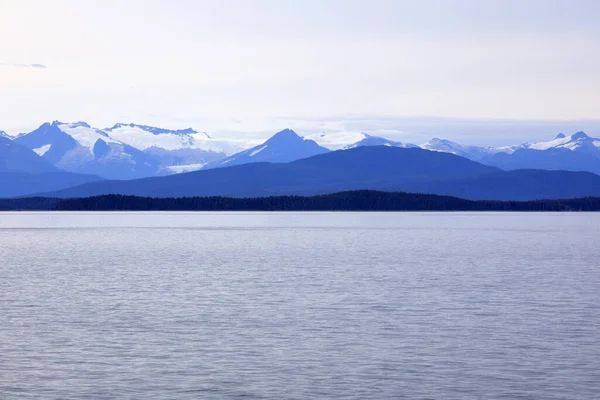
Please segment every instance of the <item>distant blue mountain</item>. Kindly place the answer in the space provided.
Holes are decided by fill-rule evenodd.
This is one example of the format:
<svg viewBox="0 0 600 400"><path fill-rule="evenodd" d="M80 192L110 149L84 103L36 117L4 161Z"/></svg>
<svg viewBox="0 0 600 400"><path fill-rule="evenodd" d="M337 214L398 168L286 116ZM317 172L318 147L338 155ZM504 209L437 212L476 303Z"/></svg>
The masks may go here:
<svg viewBox="0 0 600 400"><path fill-rule="evenodd" d="M101 180L97 176L72 173L62 171L27 147L23 146L8 138L0 137L0 197L9 197L22 196L34 193L60 190L85 183Z"/></svg>
<svg viewBox="0 0 600 400"><path fill-rule="evenodd" d="M13 141L32 150L57 167L66 171L85 174L92 174L111 179L130 179L161 174L161 167L154 157L126 144L112 138L106 133L91 127L83 122L69 124L55 121L51 123L46 123L30 133L19 136Z"/></svg>
<svg viewBox="0 0 600 400"><path fill-rule="evenodd" d="M520 145L500 147L488 147L464 146L450 141L435 138L428 142L419 146L425 149L456 154L484 164L501 168L505 170L528 169L560 170L575 171L587 171L600 174L600 139L590 137L582 131L571 135L560 134L550 141L530 143L525 143Z"/></svg>
<svg viewBox="0 0 600 400"><path fill-rule="evenodd" d="M60 171L54 165L26 147L19 144L6 137L0 137L0 172L19 172L32 173L55 172Z"/></svg>
<svg viewBox="0 0 600 400"><path fill-rule="evenodd" d="M254 197L289 194L305 195L331 193L346 190L366 189L451 195L471 199L518 200L565 198L591 196L600 196L600 176L585 172L523 170L507 172L447 153L435 152L412 148L408 149L383 146L367 146L348 150L331 152L288 163L253 163L156 178L150 178L125 182L107 181L88 184L46 195L61 197L83 197L107 194L117 194L159 197L208 196Z"/></svg>
<svg viewBox="0 0 600 400"><path fill-rule="evenodd" d="M501 152L490 154L480 158L480 162L507 170L524 169L534 169L580 171L588 171L600 175L600 139L591 138L583 132L578 132L570 136L559 134L553 141L528 144L513 147L511 152Z"/></svg>
<svg viewBox="0 0 600 400"><path fill-rule="evenodd" d="M575 152L568 149L553 148L545 150L517 149L512 154L503 153L499 153L487 156L479 161L485 164L498 167L505 170L528 169L558 170L579 171L588 171L600 175L600 159L592 155L580 152Z"/></svg>
<svg viewBox="0 0 600 400"><path fill-rule="evenodd" d="M303 138L290 129L286 129L277 133L262 144L220 160L208 164L202 168L207 169L232 166L258 162L284 163L321 154L330 152L331 151L318 145L315 141Z"/></svg>

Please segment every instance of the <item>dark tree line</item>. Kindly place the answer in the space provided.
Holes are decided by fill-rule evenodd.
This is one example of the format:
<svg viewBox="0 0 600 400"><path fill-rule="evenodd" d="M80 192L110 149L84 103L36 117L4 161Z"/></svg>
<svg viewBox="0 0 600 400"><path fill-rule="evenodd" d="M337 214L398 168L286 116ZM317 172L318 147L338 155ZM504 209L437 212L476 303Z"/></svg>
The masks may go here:
<svg viewBox="0 0 600 400"><path fill-rule="evenodd" d="M19 210L53 210L61 199L42 197L31 197L29 198L22 198L0 199L0 211Z"/></svg>
<svg viewBox="0 0 600 400"><path fill-rule="evenodd" d="M251 198L209 197L157 198L115 195L98 196L88 198L59 200L55 206L55 210L88 210L92 211L109 210L148 210L181 211L191 210L202 211L600 211L600 198L588 198L553 200L544 200L520 202L514 201L473 201L447 196L405 193L393 193L363 190L315 196L282 196Z"/></svg>
<svg viewBox="0 0 600 400"><path fill-rule="evenodd" d="M102 211L121 210L144 211L156 210L171 211L600 211L600 198L592 197L573 199L528 201L524 202L512 201L474 201L447 196L362 190L314 196L280 196L253 198L207 197L157 198L116 195L106 195L86 198L60 199L39 197L12 199L0 199L0 210L59 210Z"/></svg>

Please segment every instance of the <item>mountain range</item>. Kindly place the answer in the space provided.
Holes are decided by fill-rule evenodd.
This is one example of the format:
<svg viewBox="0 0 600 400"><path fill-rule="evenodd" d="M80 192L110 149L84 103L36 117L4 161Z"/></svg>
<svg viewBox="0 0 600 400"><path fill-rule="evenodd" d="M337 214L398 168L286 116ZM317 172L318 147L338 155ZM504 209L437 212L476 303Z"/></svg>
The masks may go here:
<svg viewBox="0 0 600 400"><path fill-rule="evenodd" d="M285 129L260 145L248 149L247 145L225 140L218 140L203 132L199 132L191 128L175 130L130 123L119 123L104 129L93 128L85 122L65 123L56 121L42 125L32 132L19 135L14 141L34 151L60 169L71 172L93 174L109 179L129 179L170 174L260 161L271 162L287 162L337 149L347 149L364 146L420 147L427 150L450 153L505 170L524 169L536 169L586 171L600 174L600 140L579 132L569 135L560 134L550 141L499 147L468 146L447 140L436 138L419 145L389 139L364 133L316 134L302 138L293 131ZM5 133L0 132L0 137L9 137ZM286 141L279 139L287 135Z"/></svg>
<svg viewBox="0 0 600 400"><path fill-rule="evenodd" d="M232 142L212 139L206 132L199 132L190 128L178 130L173 130L142 125L118 123L111 127L103 130L111 137L146 153L154 157L164 170L165 173L185 172L199 169L206 164L226 157L244 150L244 148Z"/></svg>
<svg viewBox="0 0 600 400"><path fill-rule="evenodd" d="M402 148L387 146L362 146L351 149L330 152L286 163L272 163L258 162L228 167L224 167L168 176L125 181L108 180L90 183L42 195L63 198L84 197L112 194L158 197L220 196L241 197L258 197L282 195L308 195L332 193L341 191L363 189L449 195L467 199L522 200L567 198L591 196L600 196L600 176L586 172L528 170L506 171L485 165L448 153L428 151L418 148Z"/></svg>
<svg viewBox="0 0 600 400"><path fill-rule="evenodd" d="M60 169L71 172L93 174L110 179L131 179L149 176L156 176L197 169L209 162L220 159L243 149L235 144L211 139L206 133L197 132L192 129L172 130L133 124L118 124L102 130L95 128L84 122L68 123L55 121L51 123L45 123L32 132L16 136L15 142L30 149Z"/></svg>
<svg viewBox="0 0 600 400"><path fill-rule="evenodd" d="M497 147L466 146L447 140L435 138L418 146L411 144L390 141L384 138L369 137L348 147L383 144L388 146L409 147L419 147L427 150L450 153L492 166L496 166L505 170L526 169L536 169L582 171L587 171L600 174L600 139L590 137L583 132L578 132L571 135L558 134L555 139L545 142L525 143L520 145Z"/></svg>
<svg viewBox="0 0 600 400"><path fill-rule="evenodd" d="M115 193L165 197L194 195L261 196L279 194L312 194L355 189L396 190L452 195L472 199L517 200L596 195L595 177L600 174L600 141L581 132L570 135L560 134L551 141L501 147L466 146L446 140L435 138L420 145L396 141L363 133L347 133L334 138L331 133L302 137L289 129L282 130L260 145L245 150L236 142L215 139L206 133L190 129L172 130L144 125L119 123L104 129L97 129L84 122L68 123L55 121L43 124L34 131L13 137L0 131L0 197L50 192L60 196L80 196ZM465 161L471 162L469 169L459 170ZM344 150L334 152L323 144ZM377 163L383 159L389 168ZM574 175L566 171L581 171ZM343 140L352 142L341 146ZM451 177L447 171L456 171Z"/></svg>
<svg viewBox="0 0 600 400"><path fill-rule="evenodd" d="M15 142L32 150L40 156L62 170L78 173L95 174L106 178L119 179L129 179L160 174L160 166L156 160L143 152L111 137L105 132L91 127L84 122L72 123L63 123L56 121L51 124L45 123L31 133L17 137Z"/></svg>

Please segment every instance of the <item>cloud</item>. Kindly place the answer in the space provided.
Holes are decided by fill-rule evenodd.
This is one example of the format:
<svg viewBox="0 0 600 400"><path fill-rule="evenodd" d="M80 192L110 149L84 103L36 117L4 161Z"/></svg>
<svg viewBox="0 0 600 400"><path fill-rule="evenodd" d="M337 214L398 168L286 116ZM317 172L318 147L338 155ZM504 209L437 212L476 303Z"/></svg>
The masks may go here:
<svg viewBox="0 0 600 400"><path fill-rule="evenodd" d="M4 67L23 68L29 68L44 69L47 67L43 64L35 63L31 64L13 63L6 63L0 62L0 67Z"/></svg>

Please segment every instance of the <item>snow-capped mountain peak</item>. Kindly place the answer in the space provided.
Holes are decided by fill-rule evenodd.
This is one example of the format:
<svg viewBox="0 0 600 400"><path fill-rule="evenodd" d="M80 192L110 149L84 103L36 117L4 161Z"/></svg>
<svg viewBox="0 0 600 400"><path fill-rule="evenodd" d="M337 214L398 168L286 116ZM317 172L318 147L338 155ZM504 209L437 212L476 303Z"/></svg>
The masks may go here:
<svg viewBox="0 0 600 400"><path fill-rule="evenodd" d="M285 129L278 132L262 144L238 153L224 159L210 163L203 167L206 169L237 165L255 162L268 162L281 163L288 162L307 157L328 152L328 149L320 146L313 140L305 138L299 135L291 129Z"/></svg>
<svg viewBox="0 0 600 400"><path fill-rule="evenodd" d="M488 155L496 153L510 153L514 150L510 147L502 147L496 148L490 147L468 146L463 145L444 139L434 138L429 141L418 146L426 150L444 152L450 153L473 160L479 160Z"/></svg>
<svg viewBox="0 0 600 400"><path fill-rule="evenodd" d="M190 128L182 129L167 129L131 123L118 123L104 130L97 129L84 122L65 123L57 120L50 123L45 123L32 132L18 136L15 140L60 168L73 172L93 173L106 178L126 179L196 169L207 163L218 160L243 149L234 142L214 140L207 134Z"/></svg>
<svg viewBox="0 0 600 400"><path fill-rule="evenodd" d="M430 140L420 145L420 147L427 150L452 153L459 155L466 152L466 146L461 145L457 143L447 140L434 137Z"/></svg>
<svg viewBox="0 0 600 400"><path fill-rule="evenodd" d="M427 142L424 143L420 146L424 148L429 146L433 147L440 146L447 146L450 148L457 146L463 147L461 145L457 145L459 144L451 141L435 137L433 138Z"/></svg>
<svg viewBox="0 0 600 400"><path fill-rule="evenodd" d="M59 168L72 172L91 174L114 179L128 179L158 174L160 167L154 158L128 145L109 136L106 132L92 127L84 122L67 123L59 121L42 124L39 128L29 133L15 138L15 142L30 149Z"/></svg>
<svg viewBox="0 0 600 400"><path fill-rule="evenodd" d="M285 129L278 132L267 140L265 144L269 145L270 144L281 144L298 142L302 142L310 139L306 139L299 135L291 129Z"/></svg>
<svg viewBox="0 0 600 400"><path fill-rule="evenodd" d="M592 150L595 148L600 148L600 139L593 138L589 136L583 131L579 131L569 136L562 134L557 135L555 139L550 141L529 143L519 146L517 148L536 150L562 149L577 150L581 149L583 150L587 148Z"/></svg>
<svg viewBox="0 0 600 400"><path fill-rule="evenodd" d="M106 143L117 143L121 144L121 142L110 137L107 133L92 127L88 124L84 122L69 123L65 123L57 121L53 121L52 125L75 140L78 144L89 149L89 151L93 153L94 147L99 139Z"/></svg>
<svg viewBox="0 0 600 400"><path fill-rule="evenodd" d="M560 134L550 141L528 143L510 147L513 151L506 156L497 154L483 160L484 164L495 166L506 170L523 169L537 169L583 171L587 171L600 174L600 139L590 137L582 131L570 135Z"/></svg>
<svg viewBox="0 0 600 400"><path fill-rule="evenodd" d="M166 129L131 123L127 124L121 123L117 123L113 127L104 129L111 137L143 151L152 148L170 151L189 149L200 150L209 152L222 153L226 155L232 154L242 150L239 146L223 141L214 140L205 132L199 132L191 128L176 130Z"/></svg>
<svg viewBox="0 0 600 400"><path fill-rule="evenodd" d="M520 145L497 147L488 147L466 146L447 140L435 138L421 145L421 148L434 151L449 152L461 156L476 160L480 159L485 156L500 153L512 154L516 151L529 150L536 150L543 151L553 149L586 150L589 152L595 152L600 149L600 139L592 138L585 133L581 131L568 136L560 132L553 140L542 142L525 143Z"/></svg>
<svg viewBox="0 0 600 400"><path fill-rule="evenodd" d="M585 139L590 137L585 133L586 132L580 131L578 132L577 132L571 136L571 139L576 140L581 139Z"/></svg>

